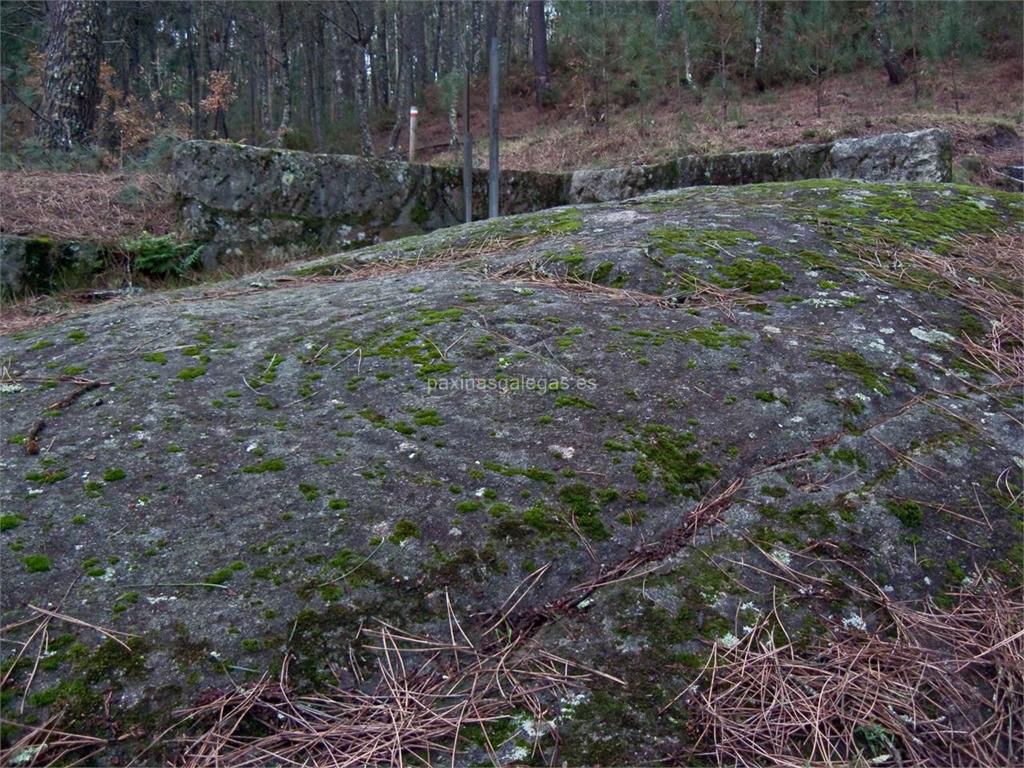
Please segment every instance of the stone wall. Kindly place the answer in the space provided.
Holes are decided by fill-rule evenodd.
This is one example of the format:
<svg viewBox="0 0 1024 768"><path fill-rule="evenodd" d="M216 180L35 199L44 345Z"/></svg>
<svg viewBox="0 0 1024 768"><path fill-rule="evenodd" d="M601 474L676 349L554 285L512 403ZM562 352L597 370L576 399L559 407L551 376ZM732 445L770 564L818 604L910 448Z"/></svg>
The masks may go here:
<svg viewBox="0 0 1024 768"><path fill-rule="evenodd" d="M347 248L404 234L428 231L463 221L461 170L337 155L323 155L260 148L217 142L193 141L182 144L175 152L172 171L180 197L187 235L196 241L209 243L212 257L255 248L308 251L308 247ZM509 171L501 176L502 213L510 214L534 211L565 204L569 175ZM486 216L486 196L478 193L474 200L474 215L479 218ZM474 189L487 190L486 169L474 172Z"/></svg>
<svg viewBox="0 0 1024 768"><path fill-rule="evenodd" d="M875 182L947 182L952 180L952 140L946 132L935 128L911 133L886 134L865 138L840 140L832 143L802 145L771 151L686 156L657 165L573 172L568 203L601 202L622 199L649 191L705 185L732 185L823 178L852 179Z"/></svg>
<svg viewBox="0 0 1024 768"><path fill-rule="evenodd" d="M46 237L27 238L0 233L0 296L5 298L30 293L50 293L66 288L82 287L102 267L105 256L104 248L94 243L80 242L58 242Z"/></svg>
<svg viewBox="0 0 1024 768"><path fill-rule="evenodd" d="M336 250L455 224L464 220L460 169L365 159L351 156L307 154L216 142L194 141L181 144L174 154L173 173L182 204L184 222L188 237L207 244L206 263L227 255L249 251L307 253L310 246ZM906 134L894 134L793 147L775 151L686 156L662 164L558 174L506 171L501 174L501 212L507 214L530 212L561 205L623 199L652 191L700 185L731 185L817 178L838 178L896 182L917 181L947 182L952 178L952 144L949 135L937 128ZM486 170L474 171L474 218L484 217L486 210Z"/></svg>

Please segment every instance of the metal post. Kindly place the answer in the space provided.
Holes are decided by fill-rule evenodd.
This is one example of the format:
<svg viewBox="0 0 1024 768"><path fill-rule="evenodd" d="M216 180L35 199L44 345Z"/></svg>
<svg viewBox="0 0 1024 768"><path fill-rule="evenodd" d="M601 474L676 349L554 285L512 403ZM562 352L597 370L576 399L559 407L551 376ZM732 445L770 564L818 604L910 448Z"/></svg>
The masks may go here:
<svg viewBox="0 0 1024 768"><path fill-rule="evenodd" d="M496 36L490 39L490 126L489 149L489 218L499 217L499 114L498 109L499 79L499 61L498 40Z"/></svg>
<svg viewBox="0 0 1024 768"><path fill-rule="evenodd" d="M470 74L468 68L465 75L463 118L464 122L463 139L463 189L465 222L469 223L474 219L472 210L473 202L472 186L473 182L473 169L472 148L473 140L470 127Z"/></svg>
<svg viewBox="0 0 1024 768"><path fill-rule="evenodd" d="M416 133L418 110L416 106L410 106L409 113L409 153L408 160L410 163L415 162L416 142Z"/></svg>

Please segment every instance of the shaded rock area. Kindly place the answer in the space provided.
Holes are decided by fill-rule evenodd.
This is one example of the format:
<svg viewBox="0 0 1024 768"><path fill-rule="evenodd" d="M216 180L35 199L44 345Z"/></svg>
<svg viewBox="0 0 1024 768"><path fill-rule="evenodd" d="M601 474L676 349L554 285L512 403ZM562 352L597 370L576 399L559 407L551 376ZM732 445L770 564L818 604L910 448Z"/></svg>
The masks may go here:
<svg viewBox="0 0 1024 768"><path fill-rule="evenodd" d="M183 202L183 217L187 233L193 240L209 243L207 260L262 247L308 254L310 247L350 248L373 242L381 233L393 240L398 235L435 229L464 221L461 170L337 155L319 155L214 142L194 141L181 144L175 152L172 172ZM532 212L566 203L565 180L561 175L519 171L502 174L501 196L506 213ZM474 216L486 216L486 196L476 196ZM486 170L474 173L474 186L486 190Z"/></svg>
<svg viewBox="0 0 1024 768"><path fill-rule="evenodd" d="M173 172L181 200L185 226L190 237L207 245L207 264L215 263L216 259L255 250L282 254L308 252L309 247L348 248L419 231L427 231L465 221L460 170L336 155L318 155L201 141L183 143L175 152ZM621 200L650 191L704 185L731 185L827 177L893 182L948 182L952 175L952 142L947 132L934 129L905 134L887 134L866 139L848 139L826 144L803 145L776 151L687 156L661 164L559 174L503 171L499 185L502 214L531 212L566 204ZM486 170L474 171L474 219L486 214Z"/></svg>
<svg viewBox="0 0 1024 768"><path fill-rule="evenodd" d="M361 630L384 621L411 631L448 636L448 600L470 635L505 613L508 626L578 664L617 675L625 685L594 676L569 700L553 701L549 726L514 712L496 746L498 760L608 765L682 761L695 744L679 694L691 682L711 643L726 642L774 609L795 635L813 637L844 621L871 629L876 619L849 589L819 600L765 574L797 554L847 558L898 601L940 595L981 565L1020 579L1019 517L997 482L1020 452L1021 403L987 388L989 375L966 364L955 339L981 321L935 278L928 292L884 269L884 245L946 248L953 237L1020 226L1022 196L939 183L886 185L820 180L744 187L707 187L479 222L359 250L230 283L125 300L0 342L7 377L2 386L3 625L33 617L31 604L129 634L129 651L85 627L54 621L43 663L18 662L5 693L5 719L26 724L60 712L64 728L108 739L101 762L124 761L148 747L146 764L174 760L180 743L157 738L179 709L279 670L286 652L293 683L304 691L373 679L376 655ZM615 569L643 552L643 576L582 591L574 588ZM699 530L681 528L700 497L735 489ZM505 602L529 574L549 567L520 601ZM465 733L466 761L486 760L478 735ZM394 212L408 205L404 180L382 205ZM283 172L289 156L244 149ZM210 200L236 182L209 180ZM874 263L857 254L865 242L875 245ZM304 193L292 213L316 206ZM192 144L196 153L236 151ZM9 638L26 640L32 623Z"/></svg>
<svg viewBox="0 0 1024 768"><path fill-rule="evenodd" d="M88 242L58 242L46 237L27 238L3 234L0 238L0 295L5 297L17 296L26 292L51 292L67 286L77 286L86 282L103 264L106 253L104 247Z"/></svg>

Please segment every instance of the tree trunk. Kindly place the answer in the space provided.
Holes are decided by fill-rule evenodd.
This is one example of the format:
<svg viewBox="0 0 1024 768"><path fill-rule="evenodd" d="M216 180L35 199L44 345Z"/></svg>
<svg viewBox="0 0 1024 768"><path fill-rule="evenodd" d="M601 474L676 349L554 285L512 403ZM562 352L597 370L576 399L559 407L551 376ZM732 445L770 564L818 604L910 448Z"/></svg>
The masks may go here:
<svg viewBox="0 0 1024 768"><path fill-rule="evenodd" d="M479 0L472 0L468 9L470 16L468 26L468 41L466 45L467 68L473 77L480 73L480 35L479 12L481 8Z"/></svg>
<svg viewBox="0 0 1024 768"><path fill-rule="evenodd" d="M46 146L65 150L88 143L92 137L100 95L98 83L99 66L102 53L102 36L103 9L101 2L60 0L50 3L48 11L49 31L46 45L43 87L43 101L39 113L38 135Z"/></svg>
<svg viewBox="0 0 1024 768"><path fill-rule="evenodd" d="M893 49L887 30L889 7L887 0L874 0L874 39L880 53L891 85L898 85L904 81L906 74L904 69Z"/></svg>
<svg viewBox="0 0 1024 768"><path fill-rule="evenodd" d="M914 102L916 106L919 102L920 92L920 85L919 81L920 73L919 48L918 39L918 7L917 0L911 0L911 31L912 63L911 75L914 92Z"/></svg>
<svg viewBox="0 0 1024 768"><path fill-rule="evenodd" d="M485 31L484 50L489 51L490 41L493 38L498 36L498 30L501 8L499 4L494 2L486 3L485 11L486 15L485 26Z"/></svg>
<svg viewBox="0 0 1024 768"><path fill-rule="evenodd" d="M441 0L438 0L436 7L436 20L434 32L434 36L432 74L432 79L437 80L440 76L442 37L441 32L445 7Z"/></svg>
<svg viewBox="0 0 1024 768"><path fill-rule="evenodd" d="M764 21L765 5L764 0L757 0L756 9L755 38L755 47L753 67L755 83L758 92L763 92L766 88L763 75L763 53Z"/></svg>
<svg viewBox="0 0 1024 768"><path fill-rule="evenodd" d="M314 26L310 21L305 26L306 33L305 37L308 111L310 122L313 132L316 149L321 152L324 146L323 123L323 113L316 73L319 56L316 44Z"/></svg>
<svg viewBox="0 0 1024 768"><path fill-rule="evenodd" d="M395 121L389 136L388 152L393 155L397 153L404 123L412 98L414 75L413 56L409 55L409 48L405 44L408 40L407 32L408 16L403 10L403 6L398 4L395 11L396 15L395 31L392 36L393 44L392 49L396 67L393 85L395 105Z"/></svg>
<svg viewBox="0 0 1024 768"><path fill-rule="evenodd" d="M550 78L546 34L546 24L544 6L544 0L529 0L529 12L533 63L535 78L534 94L536 107L540 109L543 105L545 94L550 82Z"/></svg>
<svg viewBox="0 0 1024 768"><path fill-rule="evenodd" d="M269 30L261 18L259 22L259 35L260 61L262 70L258 85L258 96L260 103L260 121L261 135L266 136L272 129L272 114L273 72L269 41Z"/></svg>
<svg viewBox="0 0 1024 768"><path fill-rule="evenodd" d="M196 57L196 98L200 107L194 114L193 134L198 138L206 138L206 126L205 113L201 106L204 98L204 85L210 69L208 60L209 48L207 39L208 29L206 20L207 6L203 3L197 3L198 17L196 32L196 40L198 47Z"/></svg>
<svg viewBox="0 0 1024 768"><path fill-rule="evenodd" d="M227 15L222 19L223 27L218 32L220 47L216 64L214 69L225 71L229 71L229 54L231 47L231 37L232 31L235 27L234 20L230 6L223 6L223 12ZM215 117L215 128L225 140L229 138L229 128L227 120L227 110L223 107L218 107Z"/></svg>
<svg viewBox="0 0 1024 768"><path fill-rule="evenodd" d="M687 0L683 0L681 8L683 57L684 61L684 77L686 84L691 90L695 89L691 56L689 41L689 30Z"/></svg>
<svg viewBox="0 0 1024 768"><path fill-rule="evenodd" d="M384 0L378 0L375 10L376 26L376 49L373 61L373 72L377 86L376 91L376 103L382 108L386 108L390 105L392 96L389 75L389 44L387 30L387 19L386 8Z"/></svg>
<svg viewBox="0 0 1024 768"><path fill-rule="evenodd" d="M102 55L102 5L98 2L72 2L60 0L49 4L49 34L46 40L46 63L43 76L43 102L39 112L38 135L47 146L65 150L89 142L96 119L96 106L99 102L99 60Z"/></svg>
<svg viewBox="0 0 1024 768"><path fill-rule="evenodd" d="M122 12L118 14L110 14L109 18L112 26L110 39L119 39L124 41L121 46L117 72L121 89L127 97L132 95L133 88L139 83L138 70L140 61L139 50L142 40L142 29L141 18L143 10L141 1L135 0L131 2L122 3Z"/></svg>
<svg viewBox="0 0 1024 768"><path fill-rule="evenodd" d="M277 131L279 139L290 129L292 117L291 80L291 72L286 20L285 16L284 3L279 0L277 4L278 24L278 39L281 68L282 92L282 110L281 119Z"/></svg>
<svg viewBox="0 0 1024 768"><path fill-rule="evenodd" d="M258 143L258 121L257 117L258 107L257 108L258 97L257 93L258 89L257 83L261 78L251 75L248 79L249 91L249 141L254 144Z"/></svg>
<svg viewBox="0 0 1024 768"><path fill-rule="evenodd" d="M721 92L721 123L723 128L727 120L728 108L728 97L726 77L726 48L728 41L727 39L720 39L720 63L719 68Z"/></svg>
<svg viewBox="0 0 1024 768"><path fill-rule="evenodd" d="M356 95L356 71L353 67L354 59L350 48L348 39L340 34L337 4L332 6L330 15L332 35L332 47L334 58L334 88L338 100L354 102Z"/></svg>
<svg viewBox="0 0 1024 768"><path fill-rule="evenodd" d="M511 71L513 58L514 30L515 25L514 6L514 0L506 0L505 7L504 38L503 45L505 53L505 72Z"/></svg>
<svg viewBox="0 0 1024 768"><path fill-rule="evenodd" d="M458 104L464 70L469 66L464 29L464 23L463 6L452 4L451 45L451 63L447 77L451 79L449 90L448 118L450 134L449 146L454 149L460 145L460 135L458 123ZM460 78L456 78L455 71L460 72Z"/></svg>
<svg viewBox="0 0 1024 768"><path fill-rule="evenodd" d="M426 29L425 6L421 3L413 3L410 8L409 22L410 26L411 47L409 59L412 66L409 70L409 75L412 80L414 94L418 95L421 89L430 81L426 40Z"/></svg>
<svg viewBox="0 0 1024 768"><path fill-rule="evenodd" d="M325 126L330 124L333 111L333 90L330 84L331 80L329 75L331 67L325 28L315 14L313 20L315 24L314 38L317 50L317 54L315 70L317 81L316 87L320 108L320 116Z"/></svg>
<svg viewBox="0 0 1024 768"><path fill-rule="evenodd" d="M192 138L198 138L198 115L200 111L200 90L198 65L196 53L196 27L194 21L194 6L189 3L187 19L187 50L189 89L189 104L191 116Z"/></svg>
<svg viewBox="0 0 1024 768"><path fill-rule="evenodd" d="M816 111L816 116L821 119L822 113L821 109L822 105L822 69L821 62L822 54L820 44L815 44L815 67L814 71L815 79Z"/></svg>
<svg viewBox="0 0 1024 768"><path fill-rule="evenodd" d="M953 97L956 114L960 115L960 100L956 77L956 58L955 57L950 57L949 64Z"/></svg>
<svg viewBox="0 0 1024 768"><path fill-rule="evenodd" d="M151 101L155 110L158 114L164 112L163 87L161 76L161 64L159 47L157 43L155 23L148 23L143 27L149 54L149 67L148 94L143 95L152 97Z"/></svg>
<svg viewBox="0 0 1024 768"><path fill-rule="evenodd" d="M657 20L657 28L659 39L663 42L667 40L671 18L671 4L670 0L658 0L656 22ZM593 8L591 4L588 8L588 12L592 15Z"/></svg>
<svg viewBox="0 0 1024 768"><path fill-rule="evenodd" d="M412 79L406 74L400 74L395 83L396 95L396 118L390 133L388 151L392 155L396 155L399 151L399 144L401 140L402 131L408 114L411 101Z"/></svg>
<svg viewBox="0 0 1024 768"><path fill-rule="evenodd" d="M368 43L361 43L355 47L357 75L357 91L356 106L362 146L362 152L365 157L374 157L374 150L372 138L369 126L369 79L367 71L366 62L368 55Z"/></svg>

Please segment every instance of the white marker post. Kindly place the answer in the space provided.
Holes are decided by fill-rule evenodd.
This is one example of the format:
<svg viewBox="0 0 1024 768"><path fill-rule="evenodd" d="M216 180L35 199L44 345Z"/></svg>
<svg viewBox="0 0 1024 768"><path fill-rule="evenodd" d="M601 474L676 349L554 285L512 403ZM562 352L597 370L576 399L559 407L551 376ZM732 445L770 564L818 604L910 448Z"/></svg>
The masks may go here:
<svg viewBox="0 0 1024 768"><path fill-rule="evenodd" d="M416 141L416 133L418 110L417 106L410 106L409 113L409 153L408 160L410 163L415 161Z"/></svg>

